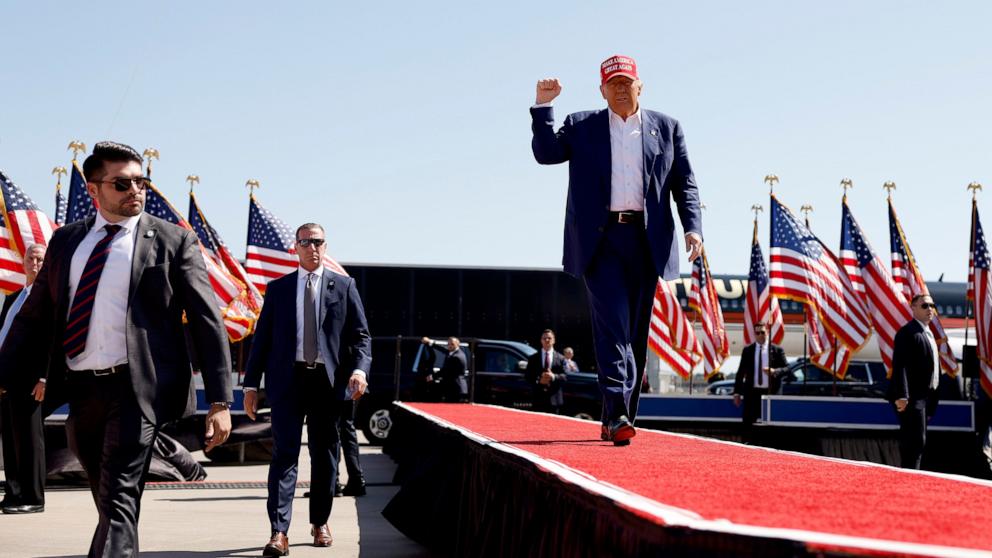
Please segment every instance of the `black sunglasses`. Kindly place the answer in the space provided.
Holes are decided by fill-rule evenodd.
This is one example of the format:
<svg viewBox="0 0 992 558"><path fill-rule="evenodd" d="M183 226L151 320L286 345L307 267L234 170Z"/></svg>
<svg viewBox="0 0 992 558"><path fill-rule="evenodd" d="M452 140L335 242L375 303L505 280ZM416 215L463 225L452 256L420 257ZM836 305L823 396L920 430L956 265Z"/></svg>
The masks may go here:
<svg viewBox="0 0 992 558"><path fill-rule="evenodd" d="M325 243L325 239L315 238L306 238L297 240L297 244L303 247L308 247L312 246L316 248L321 246Z"/></svg>
<svg viewBox="0 0 992 558"><path fill-rule="evenodd" d="M919 305L920 308L925 309L936 309L936 305L931 303L924 303Z"/></svg>
<svg viewBox="0 0 992 558"><path fill-rule="evenodd" d="M133 178L128 178L120 177L110 180L95 181L101 183L112 183L117 192L125 192L130 190L132 186L136 186L140 192L144 190L151 184L151 179L144 176Z"/></svg>

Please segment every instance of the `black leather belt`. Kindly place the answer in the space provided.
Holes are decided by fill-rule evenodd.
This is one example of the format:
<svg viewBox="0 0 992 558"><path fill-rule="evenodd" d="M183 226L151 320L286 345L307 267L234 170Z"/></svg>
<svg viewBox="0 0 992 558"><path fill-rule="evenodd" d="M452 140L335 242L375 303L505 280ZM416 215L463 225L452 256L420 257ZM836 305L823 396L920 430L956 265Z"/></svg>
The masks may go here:
<svg viewBox="0 0 992 558"><path fill-rule="evenodd" d="M317 362L311 365L303 361L295 361L294 367L298 369L315 370L326 370L324 364Z"/></svg>
<svg viewBox="0 0 992 558"><path fill-rule="evenodd" d="M644 213L641 211L611 211L609 214L609 223L611 224L615 223L620 224L644 224Z"/></svg>
<svg viewBox="0 0 992 558"><path fill-rule="evenodd" d="M111 366L110 368L100 369L69 370L70 374L97 377L107 376L127 372L129 368L128 363Z"/></svg>

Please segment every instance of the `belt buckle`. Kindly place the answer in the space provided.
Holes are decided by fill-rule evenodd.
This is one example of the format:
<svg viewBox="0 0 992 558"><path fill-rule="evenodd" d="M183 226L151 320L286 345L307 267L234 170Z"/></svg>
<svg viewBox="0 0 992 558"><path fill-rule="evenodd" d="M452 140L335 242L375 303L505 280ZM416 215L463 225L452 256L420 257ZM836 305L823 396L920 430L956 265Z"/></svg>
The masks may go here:
<svg viewBox="0 0 992 558"><path fill-rule="evenodd" d="M311 364L309 363L305 363L305 368L309 370L313 370L316 369L318 363L316 362L315 362Z"/></svg>
<svg viewBox="0 0 992 558"><path fill-rule="evenodd" d="M633 215L629 212L618 212L617 217L617 222L620 224L627 224L630 222L629 218Z"/></svg>
<svg viewBox="0 0 992 558"><path fill-rule="evenodd" d="M93 375L96 377L108 376L116 372L116 366L112 366L102 371L98 370L93 370Z"/></svg>

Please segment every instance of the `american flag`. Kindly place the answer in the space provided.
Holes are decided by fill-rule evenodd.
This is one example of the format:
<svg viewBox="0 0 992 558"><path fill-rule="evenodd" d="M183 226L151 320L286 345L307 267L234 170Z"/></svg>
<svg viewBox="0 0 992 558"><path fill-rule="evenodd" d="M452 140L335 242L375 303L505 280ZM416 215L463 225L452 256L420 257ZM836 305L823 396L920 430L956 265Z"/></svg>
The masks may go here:
<svg viewBox="0 0 992 558"><path fill-rule="evenodd" d="M13 183L6 174L0 171L0 189L3 193L0 197L0 209L3 219L0 229L0 291L7 295L23 287L26 281L23 265L23 255L27 247L33 244L47 245L53 231L57 227L22 190Z"/></svg>
<svg viewBox="0 0 992 558"><path fill-rule="evenodd" d="M893 276L897 284L901 285L904 297L908 300L917 294L929 295L928 288L911 250L904 232L890 199L888 203L889 209L890 237ZM949 343L948 339L939 317L935 317L930 323L930 328L938 345L941 366L945 373L955 377L958 370L958 362ZM969 271L973 268L971 261L973 250L972 244L969 254ZM969 282L969 292L971 287L971 282Z"/></svg>
<svg viewBox="0 0 992 558"><path fill-rule="evenodd" d="M194 193L190 191L188 218L190 224L200 240L201 244L216 263L225 269L241 283L247 289L246 298L247 304L254 314L260 313L262 305L262 296L254 285L248 278L247 273L242 265L231 253L215 229L209 224L197 202Z"/></svg>
<svg viewBox="0 0 992 558"><path fill-rule="evenodd" d="M252 311L247 302L247 288L215 261L201 243L200 250L215 297L215 301L224 320L230 341L238 341L250 334L258 314ZM191 226L154 185L149 185L146 194L145 212L191 231Z"/></svg>
<svg viewBox="0 0 992 558"><path fill-rule="evenodd" d="M693 262L692 279L692 287L689 297L689 307L696 312L700 318L703 334L702 344L704 359L704 377L708 379L719 370L723 362L729 354L729 344L726 333L726 329L718 297L712 279L705 253Z"/></svg>
<svg viewBox="0 0 992 558"><path fill-rule="evenodd" d="M71 223L88 218L96 214L96 208L92 199L89 195L86 189L86 181L82 171L75 159L71 165L70 182L65 219L65 223Z"/></svg>
<svg viewBox="0 0 992 558"><path fill-rule="evenodd" d="M811 363L821 369L841 379L845 378L852 354L851 350L837 341L836 337L830 334L822 324L817 315L806 305L804 309L807 333L807 346Z"/></svg>
<svg viewBox="0 0 992 558"><path fill-rule="evenodd" d="M264 295L268 281L298 270L299 263L295 250L295 231L271 212L260 205L254 195L250 195L246 263L245 267L250 281ZM323 263L324 267L342 275L348 275L343 267L330 257L325 255Z"/></svg>
<svg viewBox="0 0 992 558"><path fill-rule="evenodd" d="M973 225L973 246L972 257L974 264L974 293L977 346L977 354L981 369L980 382L987 395L992 396L992 264L985 236L981 225L976 203L973 201L972 219Z"/></svg>
<svg viewBox="0 0 992 558"><path fill-rule="evenodd" d="M702 357L702 351L692 326L685 314L671 284L659 278L654 299L649 328L648 346L682 378L689 379L693 369Z"/></svg>
<svg viewBox="0 0 992 558"><path fill-rule="evenodd" d="M65 222L67 211L67 201L61 190L61 186L57 185L56 189L55 204L55 223L60 226L65 224Z"/></svg>
<svg viewBox="0 0 992 558"><path fill-rule="evenodd" d="M754 328L755 324L762 322L768 324L771 344L781 344L785 334L784 322L777 298L770 296L768 275L757 234L757 221L755 221L751 252L751 257L745 306L744 319L744 345L749 345L755 343Z"/></svg>
<svg viewBox="0 0 992 558"><path fill-rule="evenodd" d="M855 351L864 345L871 333L867 311L837 257L814 235L794 218L791 212L772 195L771 200L771 226L772 230L770 270L771 291L773 296L793 300L807 304L821 320L823 326L846 347Z"/></svg>
<svg viewBox="0 0 992 558"><path fill-rule="evenodd" d="M913 318L908 301L894 281L885 265L872 249L850 209L845 196L842 205L842 224L840 257L853 284L862 286L859 291L866 306L871 310L870 315L877 338L882 360L891 376L891 370L895 336L899 329Z"/></svg>

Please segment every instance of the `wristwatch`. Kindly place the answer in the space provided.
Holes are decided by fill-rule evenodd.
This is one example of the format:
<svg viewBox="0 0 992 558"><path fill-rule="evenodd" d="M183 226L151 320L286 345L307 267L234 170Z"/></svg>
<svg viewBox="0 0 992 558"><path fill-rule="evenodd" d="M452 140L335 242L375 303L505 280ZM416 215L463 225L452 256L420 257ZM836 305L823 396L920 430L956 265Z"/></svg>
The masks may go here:
<svg viewBox="0 0 992 558"><path fill-rule="evenodd" d="M211 407L216 406L221 406L225 409L230 409L231 407L231 403L227 402L215 402L211 404Z"/></svg>

